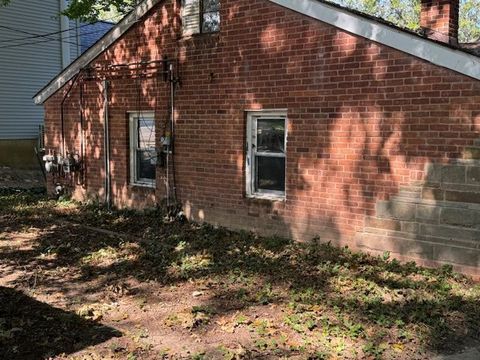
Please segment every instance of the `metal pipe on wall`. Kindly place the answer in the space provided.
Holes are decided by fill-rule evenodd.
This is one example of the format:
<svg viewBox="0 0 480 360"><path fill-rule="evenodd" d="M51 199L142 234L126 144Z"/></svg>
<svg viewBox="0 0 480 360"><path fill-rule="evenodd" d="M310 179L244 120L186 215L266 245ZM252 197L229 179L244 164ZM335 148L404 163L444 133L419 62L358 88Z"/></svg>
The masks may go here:
<svg viewBox="0 0 480 360"><path fill-rule="evenodd" d="M108 89L108 81L104 79L103 83L104 91L104 149L105 171L105 202L109 210L111 207L111 185L110 162L110 150L109 127L109 123L108 100L109 96Z"/></svg>
<svg viewBox="0 0 480 360"><path fill-rule="evenodd" d="M80 149L81 171L81 185L85 186L86 159L85 152L85 144L84 121L84 81L81 81L80 86L80 134L81 138L80 145Z"/></svg>
<svg viewBox="0 0 480 360"><path fill-rule="evenodd" d="M169 66L170 84L170 102L171 110L170 108L171 118L171 148L172 164L172 168L173 198L174 204L175 206L177 201L176 190L175 166L174 158L175 138L175 83L176 81L174 71L174 67L171 62Z"/></svg>

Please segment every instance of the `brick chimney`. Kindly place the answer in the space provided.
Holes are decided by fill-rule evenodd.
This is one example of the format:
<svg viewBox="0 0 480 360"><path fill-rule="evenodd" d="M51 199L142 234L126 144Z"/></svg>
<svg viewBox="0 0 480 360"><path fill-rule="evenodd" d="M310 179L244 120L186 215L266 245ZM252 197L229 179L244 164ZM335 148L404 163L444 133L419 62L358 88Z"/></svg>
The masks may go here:
<svg viewBox="0 0 480 360"><path fill-rule="evenodd" d="M458 44L459 12L459 0L421 0L421 14L420 25L426 36L432 39L454 45Z"/></svg>

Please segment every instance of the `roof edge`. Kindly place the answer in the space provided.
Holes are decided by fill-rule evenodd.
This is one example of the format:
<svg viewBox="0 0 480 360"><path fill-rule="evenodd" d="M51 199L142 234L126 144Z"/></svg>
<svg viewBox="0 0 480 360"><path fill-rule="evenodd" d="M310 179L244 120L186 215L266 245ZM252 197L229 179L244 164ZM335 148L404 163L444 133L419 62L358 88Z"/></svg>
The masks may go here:
<svg viewBox="0 0 480 360"><path fill-rule="evenodd" d="M442 67L447 68L475 79L480 80L480 58L474 55L431 40L420 36L414 33L406 31L400 28L390 26L385 24L340 7L315 0L267 0L273 3L333 26L353 34L390 47Z"/></svg>
<svg viewBox="0 0 480 360"><path fill-rule="evenodd" d="M34 103L38 105L43 103L69 81L83 68L88 65L97 57L118 39L161 0L145 0L137 6L129 13L116 25L111 29L91 47L64 69L45 86L34 95Z"/></svg>

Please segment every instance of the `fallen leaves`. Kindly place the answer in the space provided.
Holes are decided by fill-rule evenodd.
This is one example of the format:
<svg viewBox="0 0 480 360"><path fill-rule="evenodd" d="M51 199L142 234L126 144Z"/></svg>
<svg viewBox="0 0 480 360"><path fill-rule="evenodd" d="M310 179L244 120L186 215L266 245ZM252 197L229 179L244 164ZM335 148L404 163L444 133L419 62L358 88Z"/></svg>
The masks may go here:
<svg viewBox="0 0 480 360"><path fill-rule="evenodd" d="M115 308L113 305L102 303L93 303L91 304L86 304L77 309L76 313L80 316L86 319L94 321L101 321L104 315L108 312Z"/></svg>
<svg viewBox="0 0 480 360"><path fill-rule="evenodd" d="M0 207L0 225L16 226L16 232L2 229L0 236L0 267L12 273L12 283L47 301L57 301L70 312L74 310L83 319L95 322L94 326L113 325L126 331L116 346L98 344L84 354L102 353L96 358L154 359L187 357L237 359L250 357L332 359L386 358L409 359L427 349L459 346L460 342L479 331L480 287L446 269L430 270L411 264L402 264L385 256L375 257L318 243L298 244L278 238L262 238L252 234L230 231L205 225L165 221L159 212L109 211L96 205L60 204L39 199L37 203L16 198L10 199ZM25 324L7 324L0 319L0 343L21 334ZM70 222L93 227L53 225L46 219L61 214ZM76 341L74 347L82 350L85 341ZM95 231L94 227L108 228L108 233ZM65 341L65 337L57 336L59 342Z"/></svg>

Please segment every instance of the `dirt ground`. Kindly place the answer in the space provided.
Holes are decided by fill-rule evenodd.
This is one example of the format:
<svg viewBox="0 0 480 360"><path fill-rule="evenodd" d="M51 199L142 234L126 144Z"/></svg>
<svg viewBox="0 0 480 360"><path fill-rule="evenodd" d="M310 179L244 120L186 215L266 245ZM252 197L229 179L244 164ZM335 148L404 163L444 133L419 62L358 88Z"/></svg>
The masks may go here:
<svg viewBox="0 0 480 360"><path fill-rule="evenodd" d="M480 286L464 276L454 274L449 267L431 270L390 260L388 254L376 258L319 243L318 239L308 244L295 244L280 238L261 238L252 234L167 219L160 210L111 212L95 204L82 205L67 201L54 201L37 194L2 191L0 195L0 359L279 359L430 359L437 354L457 352L477 342L480 337Z"/></svg>
<svg viewBox="0 0 480 360"><path fill-rule="evenodd" d="M40 170L15 169L7 166L0 166L0 189L24 189L41 188L45 186L45 181L42 174Z"/></svg>

